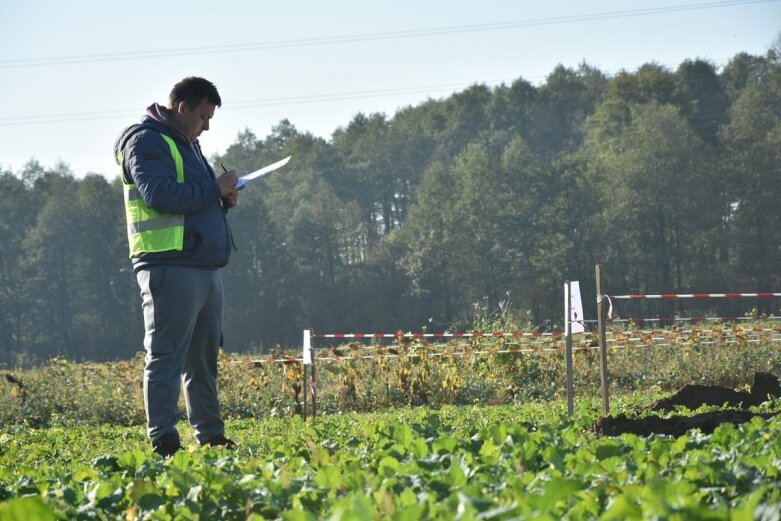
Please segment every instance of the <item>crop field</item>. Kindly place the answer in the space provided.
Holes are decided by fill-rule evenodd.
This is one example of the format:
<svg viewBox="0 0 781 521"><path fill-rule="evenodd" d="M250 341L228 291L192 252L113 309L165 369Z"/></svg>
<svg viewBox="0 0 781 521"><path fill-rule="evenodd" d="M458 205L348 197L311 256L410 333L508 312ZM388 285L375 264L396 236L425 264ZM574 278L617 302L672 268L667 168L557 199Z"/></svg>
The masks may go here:
<svg viewBox="0 0 781 521"><path fill-rule="evenodd" d="M193 445L166 461L149 452L141 428L72 426L35 430L18 427L4 429L0 439L0 519L283 519L290 520L443 519L777 519L781 512L781 419L755 419L741 426L722 425L710 436L695 431L678 438L666 436L598 438L589 429L596 416L596 404L583 401L574 420L567 419L562 403L487 407L405 408L390 412L334 414L306 423L298 418L231 421L227 427L241 446L235 451L200 449ZM621 401L621 410L633 410L632 401ZM768 408L778 411L778 402Z"/></svg>
<svg viewBox="0 0 781 521"><path fill-rule="evenodd" d="M221 371L221 392L229 435L240 444L237 450L198 448L185 421L180 424L186 450L165 461L152 453L144 434L143 407L139 408L140 360L103 364L77 364L58 359L40 368L6 371L0 390L0 520L71 519L279 519L291 520L442 519L482 520L537 519L781 519L781 416L781 400L771 400L751 409L759 415L745 423L720 425L710 435L694 429L681 436L598 435L594 424L601 418L594 353L583 350L576 357L576 409L572 419L565 414L560 353L456 356L417 356L321 364L321 415L306 422L297 415L302 389L298 364L255 365L251 358L225 357ZM720 408L716 406L654 414L647 406L684 382L711 382L745 389L753 371L781 372L781 349L777 342L702 346L695 344L611 351L612 412L638 419L652 415L691 415ZM411 353L432 348L424 344L407 346Z"/></svg>

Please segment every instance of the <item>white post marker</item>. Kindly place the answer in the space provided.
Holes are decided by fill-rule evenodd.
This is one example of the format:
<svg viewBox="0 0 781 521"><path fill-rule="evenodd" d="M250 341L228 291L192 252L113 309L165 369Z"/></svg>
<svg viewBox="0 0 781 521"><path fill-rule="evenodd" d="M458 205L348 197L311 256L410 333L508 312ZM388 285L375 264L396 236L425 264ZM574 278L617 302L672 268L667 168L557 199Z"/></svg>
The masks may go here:
<svg viewBox="0 0 781 521"><path fill-rule="evenodd" d="M572 334L585 332L583 307L581 298L581 294L578 281L570 281L570 288L569 296L570 300L570 313L569 320L572 326Z"/></svg>
<svg viewBox="0 0 781 521"><path fill-rule="evenodd" d="M302 355L304 365L313 365L313 361L311 343L311 330L307 329L303 331L303 357Z"/></svg>
<svg viewBox="0 0 781 521"><path fill-rule="evenodd" d="M583 333L585 330L583 319L583 310L578 281L566 281L564 285L564 321L565 335L566 389L568 414L571 418L574 413L574 394L573 371L572 337L573 333Z"/></svg>

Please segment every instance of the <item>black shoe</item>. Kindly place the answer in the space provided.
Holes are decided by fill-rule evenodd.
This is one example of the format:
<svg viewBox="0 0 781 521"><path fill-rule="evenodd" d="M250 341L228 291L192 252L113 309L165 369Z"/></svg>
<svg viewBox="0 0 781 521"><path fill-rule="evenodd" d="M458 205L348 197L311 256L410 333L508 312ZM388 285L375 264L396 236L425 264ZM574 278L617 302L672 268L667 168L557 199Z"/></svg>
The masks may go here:
<svg viewBox="0 0 781 521"><path fill-rule="evenodd" d="M226 437L222 434L220 434L209 439L209 440L202 444L204 446L216 447L220 447L230 449L234 449L238 446L234 441Z"/></svg>
<svg viewBox="0 0 781 521"><path fill-rule="evenodd" d="M168 458L174 455L178 450L182 448L178 432L175 431L164 434L158 438L154 439L152 442L153 451L165 458Z"/></svg>

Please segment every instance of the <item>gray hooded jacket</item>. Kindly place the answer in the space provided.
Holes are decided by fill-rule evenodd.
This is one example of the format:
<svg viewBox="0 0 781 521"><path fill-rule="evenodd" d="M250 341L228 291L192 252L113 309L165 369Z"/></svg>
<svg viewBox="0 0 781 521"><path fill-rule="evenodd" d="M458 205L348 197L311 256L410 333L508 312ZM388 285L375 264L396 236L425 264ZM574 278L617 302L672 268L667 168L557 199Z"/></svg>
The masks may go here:
<svg viewBox="0 0 781 521"><path fill-rule="evenodd" d="M126 182L134 184L146 205L160 213L185 214L183 251L170 251L141 254L132 258L134 271L156 265L175 265L214 269L226 265L229 259L232 242L232 238L214 172L203 156L197 141L191 142L168 120L165 108L155 104L148 108L148 114L140 124L131 125L120 134L115 145L115 158L120 151L124 151L123 170ZM184 184L177 183L175 166L169 147L160 133L164 133L175 141L183 160L184 168Z"/></svg>

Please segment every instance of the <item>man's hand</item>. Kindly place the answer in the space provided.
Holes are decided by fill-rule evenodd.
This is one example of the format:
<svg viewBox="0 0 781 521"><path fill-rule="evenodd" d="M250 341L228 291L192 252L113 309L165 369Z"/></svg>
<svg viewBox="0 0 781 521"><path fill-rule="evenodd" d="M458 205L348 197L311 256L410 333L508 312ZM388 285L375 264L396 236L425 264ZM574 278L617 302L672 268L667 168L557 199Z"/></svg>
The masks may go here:
<svg viewBox="0 0 781 521"><path fill-rule="evenodd" d="M219 177L218 177L216 181L220 189L221 196L224 198L231 193L235 193L235 187L238 181L235 171L230 170L224 173ZM236 201L239 199L236 193Z"/></svg>
<svg viewBox="0 0 781 521"><path fill-rule="evenodd" d="M221 197L225 208L234 208L238 203L239 195L237 189Z"/></svg>

